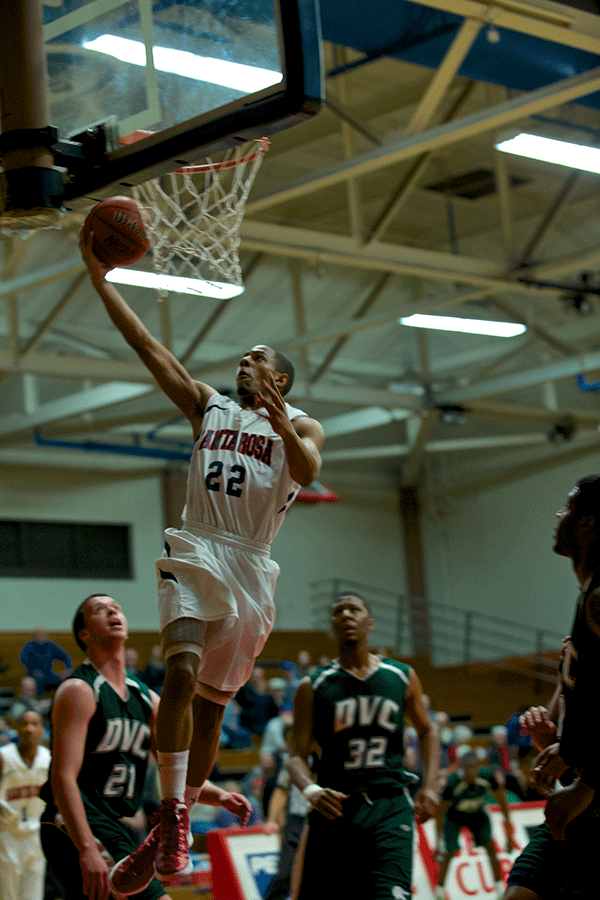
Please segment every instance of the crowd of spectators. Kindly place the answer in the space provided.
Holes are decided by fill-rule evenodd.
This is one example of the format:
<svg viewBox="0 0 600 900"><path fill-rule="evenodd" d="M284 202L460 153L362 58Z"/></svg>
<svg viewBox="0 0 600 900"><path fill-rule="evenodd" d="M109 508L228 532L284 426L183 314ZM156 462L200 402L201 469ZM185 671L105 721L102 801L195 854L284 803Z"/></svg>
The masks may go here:
<svg viewBox="0 0 600 900"><path fill-rule="evenodd" d="M528 786L529 766L536 753L527 734L518 723L520 711L510 717L506 724L494 726L485 734L474 734L471 728L462 722L454 725L446 712L429 712L438 725L441 746L440 787L444 785L452 774L460 767L462 758L468 753L475 753L482 766L488 766L500 785L506 789L509 798L512 802L539 799L539 795ZM412 789L413 794L419 789L422 774L419 757L419 749L416 732L410 726L405 729L405 764L407 769L415 774L418 780ZM516 718L517 727L513 726Z"/></svg>

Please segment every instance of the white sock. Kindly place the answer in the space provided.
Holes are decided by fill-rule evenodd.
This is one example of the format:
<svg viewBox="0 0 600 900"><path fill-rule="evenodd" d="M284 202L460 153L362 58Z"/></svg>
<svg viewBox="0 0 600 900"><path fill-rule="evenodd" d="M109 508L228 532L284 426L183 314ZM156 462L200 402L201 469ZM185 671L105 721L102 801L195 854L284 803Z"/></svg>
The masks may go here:
<svg viewBox="0 0 600 900"><path fill-rule="evenodd" d="M157 755L159 767L159 774L161 786L162 798L165 799L175 798L183 802L185 789L189 754L189 750L175 752L162 752L158 751Z"/></svg>
<svg viewBox="0 0 600 900"><path fill-rule="evenodd" d="M184 799L189 813L197 801L202 788L201 786L199 787L186 784L184 792Z"/></svg>

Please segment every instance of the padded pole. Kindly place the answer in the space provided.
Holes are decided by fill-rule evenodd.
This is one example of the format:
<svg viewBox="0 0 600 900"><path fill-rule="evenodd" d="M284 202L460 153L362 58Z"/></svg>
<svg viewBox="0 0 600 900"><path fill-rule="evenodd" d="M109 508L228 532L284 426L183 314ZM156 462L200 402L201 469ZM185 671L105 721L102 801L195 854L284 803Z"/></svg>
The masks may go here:
<svg viewBox="0 0 600 900"><path fill-rule="evenodd" d="M54 167L54 159L51 147L56 139L54 128L50 130L47 95L47 80L43 36L42 0L0 0L0 123L1 129L0 148L6 180L6 192L5 211L60 208L62 195L62 176Z"/></svg>
<svg viewBox="0 0 600 900"><path fill-rule="evenodd" d="M0 0L1 15L0 32L0 122L2 134L14 131L38 129L44 129L49 123L47 96L47 81L43 41L41 0ZM30 146L3 152L3 163L5 170L30 166L51 167L53 163L53 154L47 146Z"/></svg>

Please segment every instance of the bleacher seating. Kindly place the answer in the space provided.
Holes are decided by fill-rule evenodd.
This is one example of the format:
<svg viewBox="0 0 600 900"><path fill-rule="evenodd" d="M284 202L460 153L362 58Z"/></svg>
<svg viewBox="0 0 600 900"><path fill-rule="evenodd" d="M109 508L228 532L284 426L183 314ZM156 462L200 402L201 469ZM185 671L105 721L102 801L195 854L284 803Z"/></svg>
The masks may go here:
<svg viewBox="0 0 600 900"><path fill-rule="evenodd" d="M425 657L405 660L414 666L420 678L424 692L430 696L432 709L445 711L452 717L468 717L468 724L473 730L486 729L505 722L521 706L545 703L553 692L553 684L537 681L533 666L529 676L489 664L478 663L465 666L433 667ZM273 631L257 663L264 667L266 678L281 674L280 665L283 660L296 660L300 650L308 650L314 662L320 654L334 655L335 647L330 637L323 631ZM0 687L17 692L24 670L18 658L21 647L31 636L31 632L19 631L2 633L2 656L7 669L0 677ZM151 649L159 640L155 631L135 631L130 634L129 644L138 650L140 668L144 668L150 657ZM49 636L64 648L71 656L75 666L82 661L83 655L70 632L51 632Z"/></svg>

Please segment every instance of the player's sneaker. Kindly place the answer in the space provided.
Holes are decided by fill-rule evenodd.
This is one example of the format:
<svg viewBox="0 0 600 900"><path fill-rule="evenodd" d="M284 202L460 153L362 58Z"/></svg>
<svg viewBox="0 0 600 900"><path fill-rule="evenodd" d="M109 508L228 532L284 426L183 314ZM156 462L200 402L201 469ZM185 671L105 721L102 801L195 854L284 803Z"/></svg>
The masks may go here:
<svg viewBox="0 0 600 900"><path fill-rule="evenodd" d="M139 892L148 886L154 876L154 862L159 843L160 822L150 832L145 840L138 849L118 862L111 870L109 874L109 883L112 890L124 895L131 895Z"/></svg>
<svg viewBox="0 0 600 900"><path fill-rule="evenodd" d="M193 872L193 865L190 859L188 850L189 842L188 838L190 829L188 811L185 803L174 798L161 801L159 808L160 819L158 848L154 862L155 875L161 880L166 880L175 875L185 875Z"/></svg>

